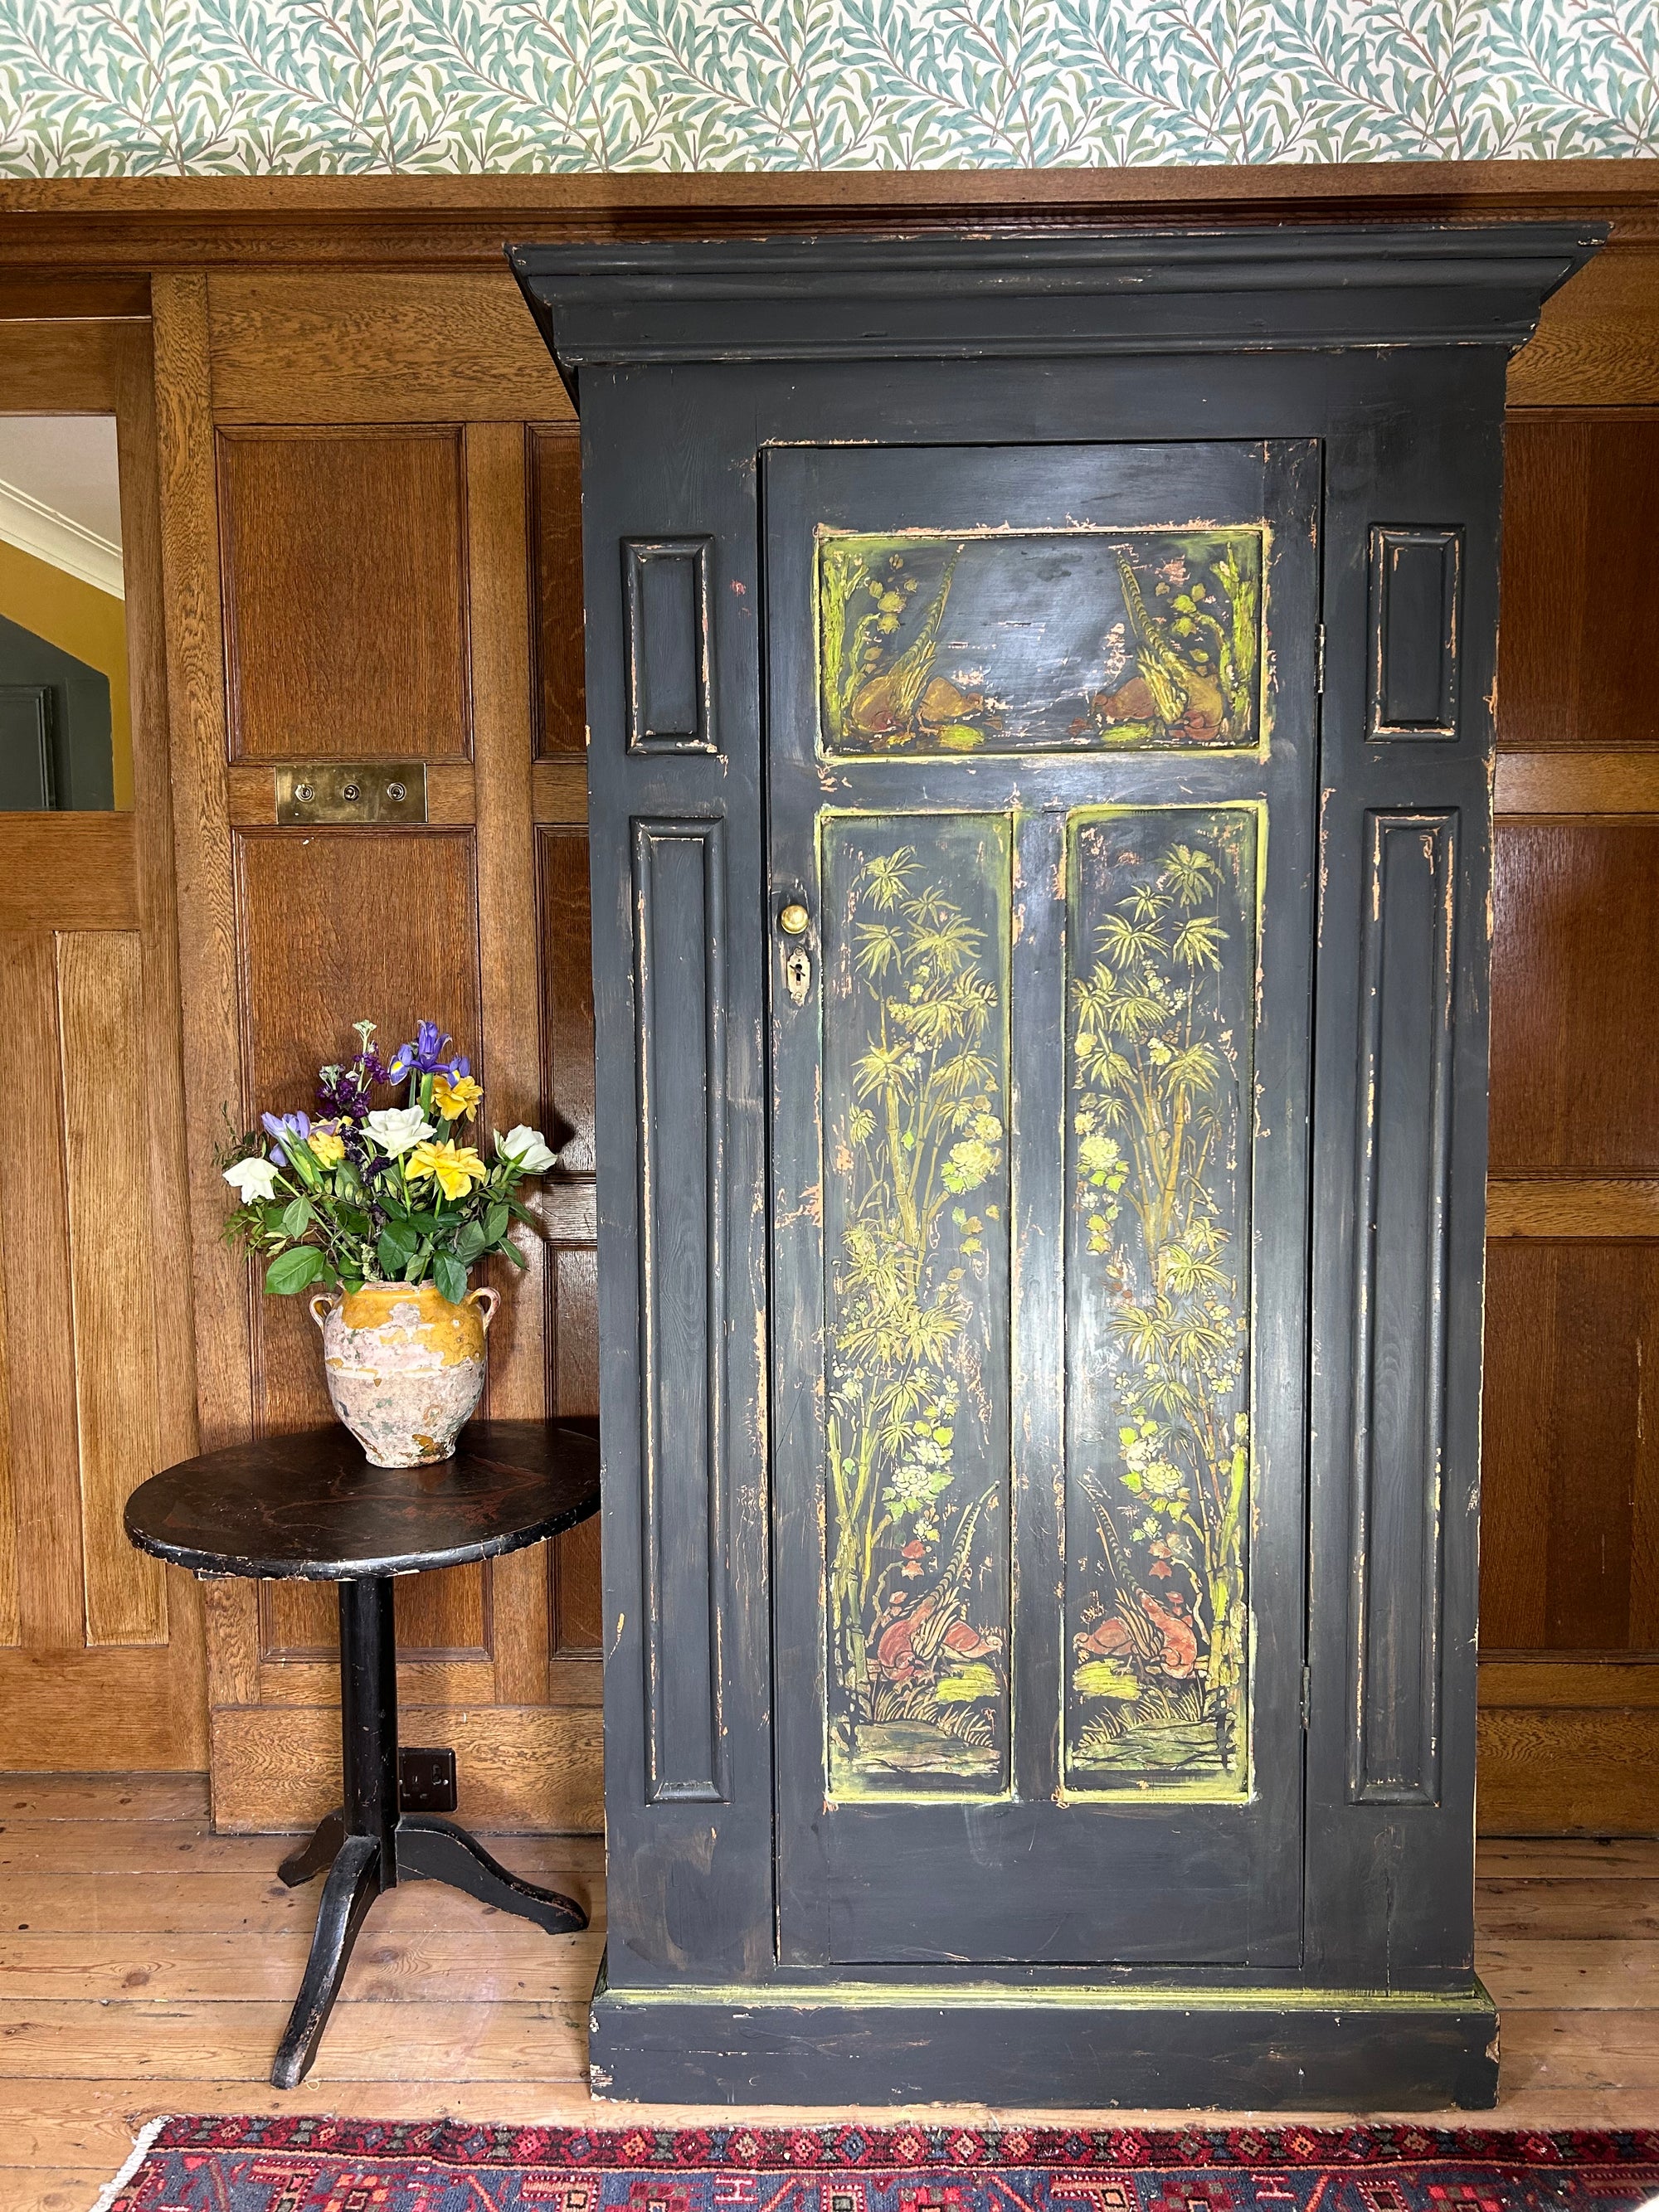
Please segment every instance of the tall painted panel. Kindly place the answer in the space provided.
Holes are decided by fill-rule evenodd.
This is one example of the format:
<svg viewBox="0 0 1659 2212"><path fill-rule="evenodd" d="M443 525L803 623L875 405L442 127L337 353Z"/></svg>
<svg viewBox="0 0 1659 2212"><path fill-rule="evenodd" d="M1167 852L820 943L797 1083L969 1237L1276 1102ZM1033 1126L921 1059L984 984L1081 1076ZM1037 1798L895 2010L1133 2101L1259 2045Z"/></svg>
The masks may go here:
<svg viewBox="0 0 1659 2212"><path fill-rule="evenodd" d="M1006 1156L1010 826L1006 816L831 816L823 823L827 1419L825 1428L829 1666L829 1786L835 1796L1001 1790L1006 1784L1009 1747L1009 1261Z"/></svg>
<svg viewBox="0 0 1659 2212"><path fill-rule="evenodd" d="M1237 1796L1249 1787L1246 1554L1252 1498L1249 1395L1249 1166L1261 820L1255 806L1085 811L1073 817L1068 847L1066 1598L1066 1786L1073 1790Z"/></svg>

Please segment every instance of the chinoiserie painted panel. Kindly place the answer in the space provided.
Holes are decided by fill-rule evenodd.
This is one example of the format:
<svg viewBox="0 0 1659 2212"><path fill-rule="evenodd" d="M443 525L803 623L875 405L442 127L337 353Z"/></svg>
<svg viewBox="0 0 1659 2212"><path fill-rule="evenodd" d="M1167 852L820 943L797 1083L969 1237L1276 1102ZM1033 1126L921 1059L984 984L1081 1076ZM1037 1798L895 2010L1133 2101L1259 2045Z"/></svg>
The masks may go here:
<svg viewBox="0 0 1659 2212"><path fill-rule="evenodd" d="M1249 1393L1249 1169L1261 816L1249 806L1079 811L1068 836L1067 1394L1066 1785L1073 1790L1236 1797L1248 1790L1246 1545L1252 1506Z"/></svg>
<svg viewBox="0 0 1659 2212"><path fill-rule="evenodd" d="M1262 556L1261 530L1258 529L999 532L965 536L824 534L818 556L821 711L827 748L851 755L1253 745L1257 742Z"/></svg>
<svg viewBox="0 0 1659 2212"><path fill-rule="evenodd" d="M831 815L823 823L828 1413L824 1425L830 1692L829 1786L837 1796L931 1789L998 1793L1008 1779L1010 1348L1006 1122L1011 825L1005 815Z"/></svg>

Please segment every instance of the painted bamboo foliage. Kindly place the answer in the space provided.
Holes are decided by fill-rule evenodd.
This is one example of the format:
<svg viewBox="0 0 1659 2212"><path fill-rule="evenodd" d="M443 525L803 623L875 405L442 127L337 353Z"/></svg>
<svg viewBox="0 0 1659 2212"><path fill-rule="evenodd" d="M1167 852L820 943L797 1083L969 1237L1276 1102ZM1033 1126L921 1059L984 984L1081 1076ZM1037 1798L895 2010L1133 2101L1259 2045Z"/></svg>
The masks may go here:
<svg viewBox="0 0 1659 2212"><path fill-rule="evenodd" d="M818 556L822 729L827 750L845 755L918 755L1054 750L1249 748L1258 743L1262 531L1249 529L1000 533L973 536L824 536Z"/></svg>
<svg viewBox="0 0 1659 2212"><path fill-rule="evenodd" d="M825 1227L827 1276L826 1553L830 1787L839 1796L996 1791L1006 1786L1008 1754L1008 1257L1006 1122L1011 840L1005 818L965 816L827 817L823 821Z"/></svg>
<svg viewBox="0 0 1659 2212"><path fill-rule="evenodd" d="M1073 817L1068 852L1068 1439L1066 1778L1073 1790L1227 1797L1248 1784L1246 1561L1251 1469L1249 1388L1249 1120L1260 835L1255 808L1096 811Z"/></svg>

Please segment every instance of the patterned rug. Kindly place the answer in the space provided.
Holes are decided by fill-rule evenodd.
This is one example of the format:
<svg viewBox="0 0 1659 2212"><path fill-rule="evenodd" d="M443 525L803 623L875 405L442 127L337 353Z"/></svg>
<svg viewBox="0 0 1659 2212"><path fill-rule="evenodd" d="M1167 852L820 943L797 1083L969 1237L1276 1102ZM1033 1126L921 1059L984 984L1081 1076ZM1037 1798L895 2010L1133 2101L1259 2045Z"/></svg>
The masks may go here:
<svg viewBox="0 0 1659 2212"><path fill-rule="evenodd" d="M1514 2132L1377 2124L1346 2127L1182 2128L1173 2130L944 2125L591 2129L495 2126L455 2121L407 2124L286 2117L165 2119L154 2124L97 2212L1630 2212L1659 2193L1659 2130Z"/></svg>

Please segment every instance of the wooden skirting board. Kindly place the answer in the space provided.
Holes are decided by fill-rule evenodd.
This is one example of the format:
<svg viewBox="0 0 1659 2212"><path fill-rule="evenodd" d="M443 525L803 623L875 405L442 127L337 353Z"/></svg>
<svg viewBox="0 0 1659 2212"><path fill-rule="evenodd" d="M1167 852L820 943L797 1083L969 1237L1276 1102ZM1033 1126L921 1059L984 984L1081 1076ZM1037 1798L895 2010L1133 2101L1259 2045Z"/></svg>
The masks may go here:
<svg viewBox="0 0 1659 2212"><path fill-rule="evenodd" d="M493 1706L475 1714L452 1706L408 1705L399 1711L399 1739L405 1747L447 1746L456 1753L459 1788L458 1819L463 1823L530 1832L599 1833L602 1826L601 1715L596 1707ZM215 1828L228 1832L276 1832L313 1824L339 1802L339 1717L333 1707L217 1708L211 1717Z"/></svg>

